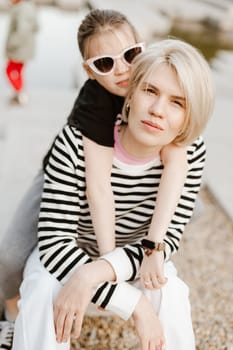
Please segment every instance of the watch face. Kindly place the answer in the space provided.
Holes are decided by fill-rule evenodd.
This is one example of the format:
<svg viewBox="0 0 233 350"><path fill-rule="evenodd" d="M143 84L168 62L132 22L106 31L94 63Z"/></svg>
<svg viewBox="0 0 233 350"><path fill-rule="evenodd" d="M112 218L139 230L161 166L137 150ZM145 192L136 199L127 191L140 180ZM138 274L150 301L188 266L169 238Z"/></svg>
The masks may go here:
<svg viewBox="0 0 233 350"><path fill-rule="evenodd" d="M154 249L155 247L155 242L145 239L143 239L142 242L142 246L149 249Z"/></svg>

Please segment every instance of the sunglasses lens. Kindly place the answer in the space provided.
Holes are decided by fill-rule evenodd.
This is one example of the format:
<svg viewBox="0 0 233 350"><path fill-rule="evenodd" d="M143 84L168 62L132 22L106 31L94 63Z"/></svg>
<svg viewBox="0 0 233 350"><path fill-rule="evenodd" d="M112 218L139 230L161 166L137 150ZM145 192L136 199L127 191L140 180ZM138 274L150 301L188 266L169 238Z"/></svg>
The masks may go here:
<svg viewBox="0 0 233 350"><path fill-rule="evenodd" d="M142 52L142 47L138 46L133 48L132 48L128 50L124 53L124 58L127 62L127 63L131 64L133 60L136 56Z"/></svg>
<svg viewBox="0 0 233 350"><path fill-rule="evenodd" d="M98 59L93 62L97 70L101 72L101 73L105 73L109 72L113 68L114 62L112 58L110 57L105 57Z"/></svg>

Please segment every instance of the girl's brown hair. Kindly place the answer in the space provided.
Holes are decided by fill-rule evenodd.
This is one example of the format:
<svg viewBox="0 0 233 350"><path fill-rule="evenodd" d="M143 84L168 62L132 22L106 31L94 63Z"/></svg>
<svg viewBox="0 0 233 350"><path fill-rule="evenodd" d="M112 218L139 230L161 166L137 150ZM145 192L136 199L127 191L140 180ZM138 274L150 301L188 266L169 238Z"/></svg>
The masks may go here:
<svg viewBox="0 0 233 350"><path fill-rule="evenodd" d="M79 49L84 59L88 58L87 57L88 41L94 36L113 29L114 28L118 28L123 25L128 25L132 32L135 38L135 42L139 41L138 35L136 30L125 15L115 10L105 9L96 9L89 12L84 19L81 24L79 28L77 37L78 41Z"/></svg>

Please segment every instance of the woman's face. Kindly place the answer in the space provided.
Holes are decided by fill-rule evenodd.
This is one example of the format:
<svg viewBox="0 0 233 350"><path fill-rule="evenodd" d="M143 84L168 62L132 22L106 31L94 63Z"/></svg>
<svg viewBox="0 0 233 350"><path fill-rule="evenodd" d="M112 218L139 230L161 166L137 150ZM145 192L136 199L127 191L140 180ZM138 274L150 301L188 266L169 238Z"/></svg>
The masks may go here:
<svg viewBox="0 0 233 350"><path fill-rule="evenodd" d="M183 90L180 85L175 72L168 64L161 64L142 85L137 88L129 102L130 108L128 123L126 130L127 136L127 150L132 154L142 156L144 153L148 155L156 150L159 151L163 146L172 142L179 133L182 128L185 119L186 111L186 103Z"/></svg>
<svg viewBox="0 0 233 350"><path fill-rule="evenodd" d="M104 32L91 38L89 42L87 48L88 56L86 59L98 56L109 55L119 55L125 49L135 44L135 39L132 31L129 26L125 24L121 26L117 29L113 29L113 31ZM96 73L89 67L84 62L84 67L88 74L89 78L97 80L99 83L101 85L110 92L116 95L121 96L125 96L128 88L129 77L130 71L130 66L125 63L121 58L117 58L113 71L109 74L103 76Z"/></svg>

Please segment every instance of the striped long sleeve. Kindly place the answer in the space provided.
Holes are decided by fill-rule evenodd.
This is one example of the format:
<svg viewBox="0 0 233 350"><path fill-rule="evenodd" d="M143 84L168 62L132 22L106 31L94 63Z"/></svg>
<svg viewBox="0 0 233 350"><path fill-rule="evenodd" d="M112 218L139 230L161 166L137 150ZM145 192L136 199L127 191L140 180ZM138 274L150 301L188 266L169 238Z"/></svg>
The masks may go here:
<svg viewBox="0 0 233 350"><path fill-rule="evenodd" d="M204 168L206 156L206 148L202 137L199 137L192 145L188 147L187 153L188 163L189 164L187 177L178 203L174 214L164 239L165 245L165 261L169 260L171 255L177 252L181 240L186 226L190 220L195 205L195 201L201 185L202 176ZM123 247L123 251L116 248L115 252L111 252L105 255L104 257L113 267L117 277L117 281L120 282L128 280L131 281L138 277L139 268L143 257L144 252L143 251L139 240L136 244L129 244ZM125 258L126 254L131 264L126 265Z"/></svg>
<svg viewBox="0 0 233 350"><path fill-rule="evenodd" d="M98 248L92 224L86 195L85 172L85 163L83 151L82 137L79 131L73 127L65 126L55 141L48 164L45 171L45 181L41 204L38 232L40 259L48 271L64 284L76 268L98 257ZM119 284L105 283L98 288L93 298L93 302L117 313L124 318L128 318L132 312L140 296L140 292L126 282L136 278L143 256L143 252L140 241L147 233L154 210L159 183L163 168L159 159L142 166L131 166L114 159L111 178L112 187L114 195L116 211L116 249L104 257L113 265ZM196 196L199 190L205 157L205 148L202 138L198 138L188 150L189 169L187 179L179 202L165 238L166 246L166 259L178 249L185 226L191 217ZM124 296L128 294L132 296L131 305L127 305Z"/></svg>

